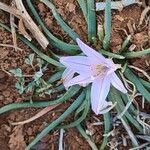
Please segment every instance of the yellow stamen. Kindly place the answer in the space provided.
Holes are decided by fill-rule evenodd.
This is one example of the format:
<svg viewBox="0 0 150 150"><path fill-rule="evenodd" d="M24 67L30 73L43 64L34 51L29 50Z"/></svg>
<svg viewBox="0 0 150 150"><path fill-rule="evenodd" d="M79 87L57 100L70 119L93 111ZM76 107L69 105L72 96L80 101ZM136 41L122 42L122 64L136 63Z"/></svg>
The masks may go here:
<svg viewBox="0 0 150 150"><path fill-rule="evenodd" d="M99 64L97 64L96 67L96 71L97 73L95 74L101 74L103 72L104 66Z"/></svg>
<svg viewBox="0 0 150 150"><path fill-rule="evenodd" d="M104 66L100 64L97 64L91 67L91 68L94 74L94 77L99 75L103 73L105 68Z"/></svg>

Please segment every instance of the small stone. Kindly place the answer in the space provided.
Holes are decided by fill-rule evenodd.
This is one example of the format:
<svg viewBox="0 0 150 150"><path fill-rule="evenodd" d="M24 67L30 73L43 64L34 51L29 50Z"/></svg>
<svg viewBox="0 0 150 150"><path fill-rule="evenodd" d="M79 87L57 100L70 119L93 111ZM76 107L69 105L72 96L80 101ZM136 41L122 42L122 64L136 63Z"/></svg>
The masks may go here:
<svg viewBox="0 0 150 150"><path fill-rule="evenodd" d="M14 101L10 98L6 98L6 101L4 101L4 104L8 104L13 102Z"/></svg>
<svg viewBox="0 0 150 150"><path fill-rule="evenodd" d="M32 135L33 131L31 127L29 127L27 131L27 133L30 137Z"/></svg>
<svg viewBox="0 0 150 150"><path fill-rule="evenodd" d="M0 95L0 101L3 101L4 100L4 96L2 95Z"/></svg>
<svg viewBox="0 0 150 150"><path fill-rule="evenodd" d="M33 136L29 136L28 139L29 143L35 139L35 137Z"/></svg>
<svg viewBox="0 0 150 150"><path fill-rule="evenodd" d="M45 22L48 27L52 27L53 25L53 20L52 22L51 18L47 18L46 17Z"/></svg>
<svg viewBox="0 0 150 150"><path fill-rule="evenodd" d="M10 95L10 91L3 91L2 93L5 97L9 97Z"/></svg>
<svg viewBox="0 0 150 150"><path fill-rule="evenodd" d="M4 124L3 127L7 132L11 132L11 129L8 125Z"/></svg>
<svg viewBox="0 0 150 150"><path fill-rule="evenodd" d="M50 137L51 139L50 135L47 134L47 135L42 138L41 141L42 142L46 143L46 142L50 141Z"/></svg>
<svg viewBox="0 0 150 150"><path fill-rule="evenodd" d="M40 3L38 4L38 8L41 14L42 13L45 11L45 7L44 4Z"/></svg>
<svg viewBox="0 0 150 150"><path fill-rule="evenodd" d="M75 7L75 5L71 3L67 3L67 5L66 6L69 11L70 12L76 13L75 12L76 5Z"/></svg>

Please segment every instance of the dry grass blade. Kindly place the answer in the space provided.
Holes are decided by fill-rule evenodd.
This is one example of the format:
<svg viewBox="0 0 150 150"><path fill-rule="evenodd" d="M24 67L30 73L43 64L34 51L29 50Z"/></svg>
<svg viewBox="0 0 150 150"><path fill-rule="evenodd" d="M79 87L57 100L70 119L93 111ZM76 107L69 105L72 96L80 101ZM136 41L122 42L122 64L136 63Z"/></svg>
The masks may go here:
<svg viewBox="0 0 150 150"><path fill-rule="evenodd" d="M12 14L18 18L21 18L21 15L19 10L9 6L1 2L0 3L0 9L5 11L11 14Z"/></svg>
<svg viewBox="0 0 150 150"><path fill-rule="evenodd" d="M149 6L145 8L142 13L140 19L139 26L142 25L143 22L147 14L150 10L150 6Z"/></svg>
<svg viewBox="0 0 150 150"><path fill-rule="evenodd" d="M16 46L8 44L1 44L0 42L0 46L13 48L20 51L22 51L24 50Z"/></svg>
<svg viewBox="0 0 150 150"><path fill-rule="evenodd" d="M111 9L115 9L121 11L122 11L123 8L133 4L137 4L141 5L142 3L138 0L123 0L121 1L117 1L111 2ZM100 2L96 3L96 8L97 12L99 10L104 10L106 6L106 2Z"/></svg>
<svg viewBox="0 0 150 150"><path fill-rule="evenodd" d="M23 20L21 18L19 21L18 27L20 35L21 34L30 41L32 40L32 39L28 33L27 32L24 26Z"/></svg>
<svg viewBox="0 0 150 150"><path fill-rule="evenodd" d="M47 39L44 35L40 30L36 24L34 22L26 10L23 4L22 0L15 0L17 8L20 12L26 27L27 27L39 43L42 47L44 50L48 45L49 43Z"/></svg>
<svg viewBox="0 0 150 150"><path fill-rule="evenodd" d="M59 142L59 149L57 150L63 150L63 143L64 131L65 133L64 129L60 129L60 133Z"/></svg>
<svg viewBox="0 0 150 150"><path fill-rule="evenodd" d="M17 8L18 9L9 6L1 2L0 3L0 9L5 11L11 14L12 14L16 17L20 19L24 19L23 20L25 24L26 28L28 28L33 35L37 40L42 47L43 48L45 49L48 46L49 42L42 32L40 30L36 24L34 22L26 10L22 2L22 0L15 0Z"/></svg>
<svg viewBox="0 0 150 150"><path fill-rule="evenodd" d="M52 110L60 104L55 104L57 105L53 105L47 106L47 107L43 109L38 113L32 117L26 120L19 122L13 122L10 124L15 125L23 125L27 123L31 122L37 119L47 113Z"/></svg>
<svg viewBox="0 0 150 150"><path fill-rule="evenodd" d="M14 24L15 20L15 16L12 14L10 14L10 22L11 30L13 41L13 43L14 47L17 47L17 37L16 33L15 22ZM13 8L15 5L15 4L14 0L13 0L11 4ZM14 49L17 51L17 49L15 48Z"/></svg>
<svg viewBox="0 0 150 150"><path fill-rule="evenodd" d="M150 77L147 72L137 67L130 65L128 65L129 67L136 70L140 72L150 81Z"/></svg>

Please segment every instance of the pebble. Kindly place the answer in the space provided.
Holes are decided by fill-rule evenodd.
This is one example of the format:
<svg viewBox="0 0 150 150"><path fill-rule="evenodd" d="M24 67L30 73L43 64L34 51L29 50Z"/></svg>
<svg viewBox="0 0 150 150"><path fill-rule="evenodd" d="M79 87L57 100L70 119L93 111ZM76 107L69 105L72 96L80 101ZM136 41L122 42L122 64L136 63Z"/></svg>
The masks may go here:
<svg viewBox="0 0 150 150"><path fill-rule="evenodd" d="M31 127L29 127L27 131L27 133L30 137L32 135L33 131Z"/></svg>
<svg viewBox="0 0 150 150"><path fill-rule="evenodd" d="M0 95L0 101L3 101L4 100L4 96L2 95Z"/></svg>
<svg viewBox="0 0 150 150"><path fill-rule="evenodd" d="M10 91L3 91L2 93L7 99L10 95Z"/></svg>

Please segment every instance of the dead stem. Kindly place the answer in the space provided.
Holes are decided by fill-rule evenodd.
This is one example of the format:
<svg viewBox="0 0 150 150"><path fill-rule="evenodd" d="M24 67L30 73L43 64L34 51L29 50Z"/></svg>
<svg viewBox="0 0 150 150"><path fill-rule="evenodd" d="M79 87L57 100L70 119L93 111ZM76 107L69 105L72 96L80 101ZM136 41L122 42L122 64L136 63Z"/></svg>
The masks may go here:
<svg viewBox="0 0 150 150"><path fill-rule="evenodd" d="M34 22L26 10L22 2L22 0L15 0L17 8L19 11L22 17L26 27L27 27L39 43L42 47L44 50L48 45L49 43L47 39L44 35L40 30L36 24Z"/></svg>
<svg viewBox="0 0 150 150"><path fill-rule="evenodd" d="M143 23L143 22L147 14L150 10L150 6L147 7L142 11L139 23L138 27L139 26Z"/></svg>
<svg viewBox="0 0 150 150"><path fill-rule="evenodd" d="M5 11L11 14L12 14L18 18L21 18L21 15L19 10L11 7L1 2L0 3L0 9Z"/></svg>
<svg viewBox="0 0 150 150"><path fill-rule="evenodd" d="M111 2L111 9L115 9L121 11L122 11L123 8L133 4L137 4L141 5L142 3L138 0L121 0L123 1L119 1ZM105 9L106 3L107 2L99 2L97 3L96 4L96 11L103 10Z"/></svg>
<svg viewBox="0 0 150 150"><path fill-rule="evenodd" d="M129 67L136 70L140 72L150 81L150 76L143 70L137 67L130 65L129 66Z"/></svg>
<svg viewBox="0 0 150 150"><path fill-rule="evenodd" d="M8 44L1 44L0 42L0 46L13 48L17 50L23 51L24 50L16 46Z"/></svg>
<svg viewBox="0 0 150 150"><path fill-rule="evenodd" d="M30 36L27 32L24 25L23 19L20 19L19 22L18 27L20 35L21 34L30 41L33 39L30 37Z"/></svg>
<svg viewBox="0 0 150 150"><path fill-rule="evenodd" d="M15 22L14 24L15 20L15 16L12 14L10 14L10 22L11 30L13 41L14 48L17 52L16 46L17 48L17 37L16 33ZM15 5L15 4L14 0L13 0L11 4L13 8Z"/></svg>

